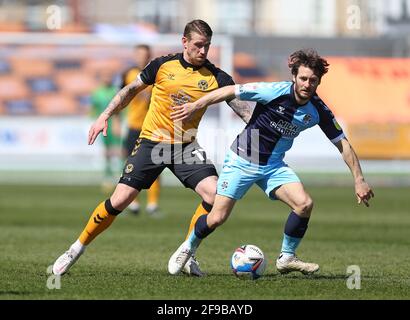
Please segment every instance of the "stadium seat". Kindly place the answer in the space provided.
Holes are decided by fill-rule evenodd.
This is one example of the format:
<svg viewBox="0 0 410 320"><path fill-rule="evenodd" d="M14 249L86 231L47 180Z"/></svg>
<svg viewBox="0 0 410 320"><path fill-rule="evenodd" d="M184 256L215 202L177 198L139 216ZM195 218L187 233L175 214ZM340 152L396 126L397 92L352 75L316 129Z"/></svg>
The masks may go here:
<svg viewBox="0 0 410 320"><path fill-rule="evenodd" d="M15 74L27 77L48 76L53 73L53 67L49 60L43 59L22 59L19 57L15 58L11 58L10 61L12 68L12 72Z"/></svg>
<svg viewBox="0 0 410 320"><path fill-rule="evenodd" d="M76 23L72 22L70 23L66 23L62 24L61 28L53 30L53 32L65 34L63 33L87 33L91 32L90 28L88 25L80 23Z"/></svg>
<svg viewBox="0 0 410 320"><path fill-rule="evenodd" d="M37 78L33 78L27 79L27 83L31 89L33 93L54 92L57 90L56 84L54 83L54 79L46 77L35 77Z"/></svg>
<svg viewBox="0 0 410 320"><path fill-rule="evenodd" d="M0 22L0 32L19 32L26 31L26 28L24 23L22 22L6 21L2 21L4 22Z"/></svg>
<svg viewBox="0 0 410 320"><path fill-rule="evenodd" d="M97 85L95 77L92 74L84 72L81 69L77 71L62 71L57 73L56 78L56 82L58 86L60 91L64 92L64 93L77 95L88 94L92 92L96 87Z"/></svg>
<svg viewBox="0 0 410 320"><path fill-rule="evenodd" d="M84 61L84 72L89 73L97 74L100 70L104 69L105 70L110 70L114 72L116 71L119 72L124 68L123 60L120 58L115 58L110 59L88 59Z"/></svg>
<svg viewBox="0 0 410 320"><path fill-rule="evenodd" d="M55 69L59 70L76 69L80 69L82 64L81 60L73 59L56 59L53 64Z"/></svg>
<svg viewBox="0 0 410 320"><path fill-rule="evenodd" d="M36 96L34 100L36 110L39 115L73 115L77 114L77 104L75 100L70 96L59 94L52 93L54 94L44 94Z"/></svg>
<svg viewBox="0 0 410 320"><path fill-rule="evenodd" d="M6 74L10 73L11 67L9 63L7 62L9 61L1 60L0 61L0 74ZM1 46L0 49L1 51Z"/></svg>
<svg viewBox="0 0 410 320"><path fill-rule="evenodd" d="M36 112L33 105L32 99L14 99L5 102L5 110L8 115L32 115L36 113Z"/></svg>
<svg viewBox="0 0 410 320"><path fill-rule="evenodd" d="M2 100L15 99L22 99L27 97L29 92L29 87L28 89L23 79L19 77L15 77L6 75L7 76L0 76L0 93L1 91L0 99Z"/></svg>
<svg viewBox="0 0 410 320"><path fill-rule="evenodd" d="M233 76L235 81L238 83L259 82L262 81L276 81L275 77L267 74L265 72L262 68L258 67L255 58L249 54L240 52L234 54L234 58L233 62L234 66L234 71Z"/></svg>

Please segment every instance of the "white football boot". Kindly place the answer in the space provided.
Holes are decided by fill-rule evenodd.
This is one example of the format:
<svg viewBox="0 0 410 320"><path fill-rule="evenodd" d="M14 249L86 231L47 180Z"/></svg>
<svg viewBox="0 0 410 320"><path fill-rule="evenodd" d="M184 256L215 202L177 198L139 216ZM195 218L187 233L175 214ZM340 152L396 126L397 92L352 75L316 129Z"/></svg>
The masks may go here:
<svg viewBox="0 0 410 320"><path fill-rule="evenodd" d="M188 275L194 276L201 277L205 276L205 273L201 271L200 266L199 268L199 263L194 255L192 255L184 266L182 272Z"/></svg>
<svg viewBox="0 0 410 320"><path fill-rule="evenodd" d="M173 254L170 258L168 264L168 270L171 275L175 275L181 272L185 265L193 254L193 252L188 244L185 240Z"/></svg>
<svg viewBox="0 0 410 320"><path fill-rule="evenodd" d="M70 247L69 250L62 254L55 262L52 270L54 275L64 275L78 259L82 254L84 250L77 251Z"/></svg>
<svg viewBox="0 0 410 320"><path fill-rule="evenodd" d="M316 273L319 269L319 265L315 263L312 263L304 262L300 260L294 255L285 256L281 254L276 261L276 267L278 271L282 274L284 274L295 271L298 271L306 275Z"/></svg>

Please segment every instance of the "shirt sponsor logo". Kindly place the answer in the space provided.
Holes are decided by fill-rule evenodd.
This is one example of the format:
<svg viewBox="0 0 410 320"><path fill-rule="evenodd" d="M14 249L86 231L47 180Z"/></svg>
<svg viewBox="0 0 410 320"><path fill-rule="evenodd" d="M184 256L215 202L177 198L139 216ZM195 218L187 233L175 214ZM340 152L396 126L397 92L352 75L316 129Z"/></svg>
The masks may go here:
<svg viewBox="0 0 410 320"><path fill-rule="evenodd" d="M177 105L179 106L189 102L190 100L190 98L183 90L179 90L176 94L170 94L170 98L172 99L173 103L173 105Z"/></svg>
<svg viewBox="0 0 410 320"><path fill-rule="evenodd" d="M270 126L275 129L285 137L294 138L298 135L298 133L297 126L293 124L283 120L279 120L278 122L272 121L270 122Z"/></svg>

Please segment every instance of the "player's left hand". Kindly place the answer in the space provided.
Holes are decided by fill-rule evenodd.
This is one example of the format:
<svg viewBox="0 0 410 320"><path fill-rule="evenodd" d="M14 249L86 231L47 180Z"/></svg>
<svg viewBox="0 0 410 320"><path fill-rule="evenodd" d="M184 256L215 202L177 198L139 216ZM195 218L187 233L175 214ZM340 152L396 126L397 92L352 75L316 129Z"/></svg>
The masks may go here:
<svg viewBox="0 0 410 320"><path fill-rule="evenodd" d="M366 207L369 207L369 200L374 197L374 194L372 190L368 184L364 181L360 181L355 184L355 188L358 204L363 203L364 203Z"/></svg>
<svg viewBox="0 0 410 320"><path fill-rule="evenodd" d="M88 140L88 144L91 145L93 144L99 134L100 134L102 131L104 136L107 136L108 123L108 119L109 117L104 114L101 114L97 120L93 123L89 131Z"/></svg>
<svg viewBox="0 0 410 320"><path fill-rule="evenodd" d="M176 121L187 121L192 115L196 109L196 107L194 103L187 103L182 105L172 106L172 111L170 115L171 119L175 122Z"/></svg>

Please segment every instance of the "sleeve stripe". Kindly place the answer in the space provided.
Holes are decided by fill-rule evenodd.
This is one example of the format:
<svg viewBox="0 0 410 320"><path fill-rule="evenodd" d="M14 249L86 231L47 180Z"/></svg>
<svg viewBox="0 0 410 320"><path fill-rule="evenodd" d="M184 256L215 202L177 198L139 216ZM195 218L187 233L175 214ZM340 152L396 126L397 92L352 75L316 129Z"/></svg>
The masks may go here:
<svg viewBox="0 0 410 320"><path fill-rule="evenodd" d="M344 137L345 139L345 137L344 133L341 133L340 135L333 139L331 139L331 142L334 144L343 139Z"/></svg>
<svg viewBox="0 0 410 320"><path fill-rule="evenodd" d="M140 72L137 76L138 79L145 84L147 84L142 80L141 75L143 73Z"/></svg>
<svg viewBox="0 0 410 320"><path fill-rule="evenodd" d="M241 85L237 84L235 86L235 95L239 100L240 98L240 86Z"/></svg>

